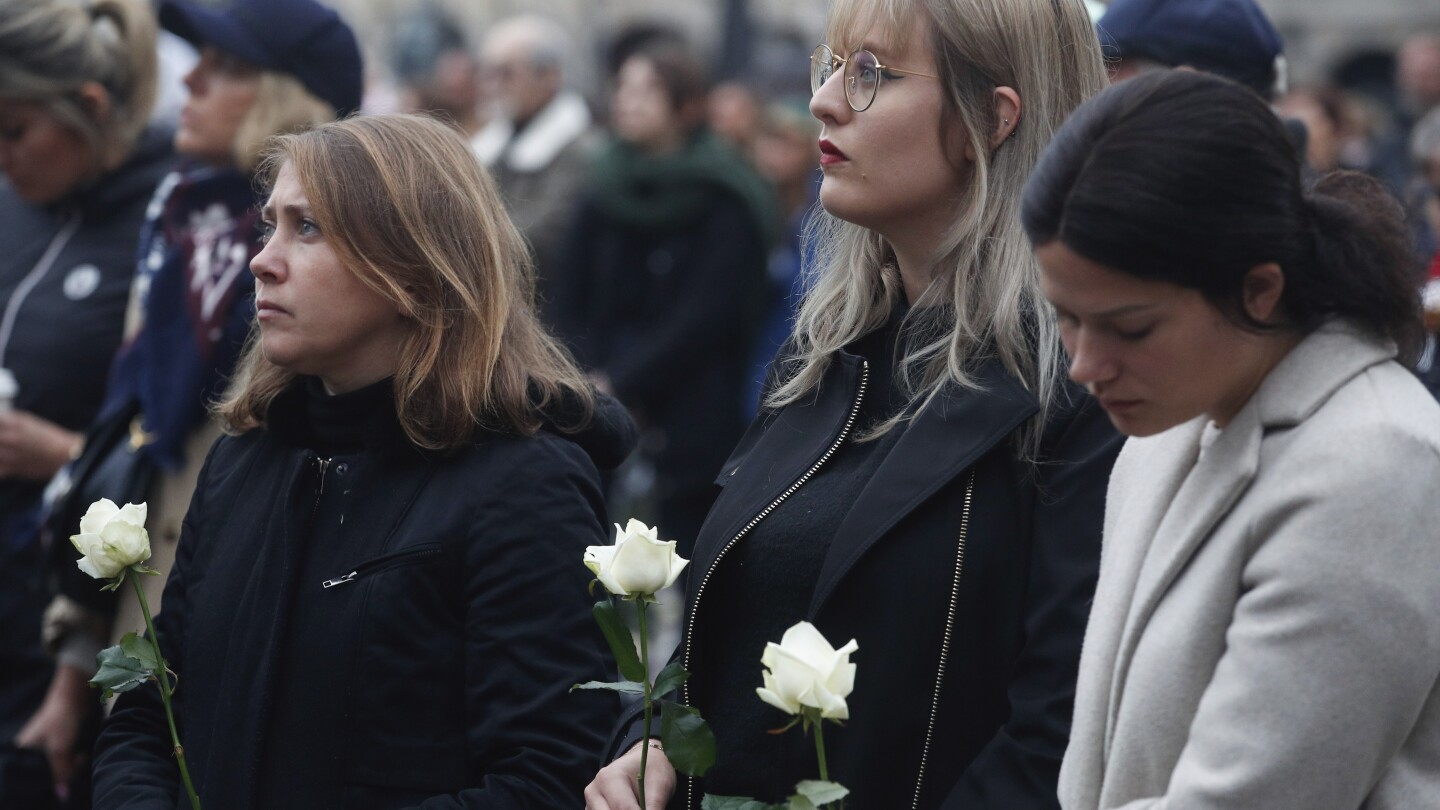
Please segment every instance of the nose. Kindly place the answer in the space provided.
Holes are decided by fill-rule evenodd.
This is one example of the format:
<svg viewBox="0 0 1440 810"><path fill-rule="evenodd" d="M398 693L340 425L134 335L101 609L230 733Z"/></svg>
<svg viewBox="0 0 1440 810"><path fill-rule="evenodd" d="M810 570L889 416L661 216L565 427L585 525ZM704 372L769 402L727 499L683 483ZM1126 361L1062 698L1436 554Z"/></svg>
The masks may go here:
<svg viewBox="0 0 1440 810"><path fill-rule="evenodd" d="M203 57L183 76L182 81L188 92L192 95L198 94L203 80L202 73L205 63Z"/></svg>
<svg viewBox="0 0 1440 810"><path fill-rule="evenodd" d="M1117 374L1118 366L1105 350L1102 341L1091 332L1078 328L1065 343L1070 356L1070 364L1069 375L1073 381L1087 387L1113 380Z"/></svg>
<svg viewBox="0 0 1440 810"><path fill-rule="evenodd" d="M812 116L824 123L829 124L839 123L853 114L845 95L845 76L843 67L834 72L812 96L809 106Z"/></svg>
<svg viewBox="0 0 1440 810"><path fill-rule="evenodd" d="M257 281L272 284L281 280L284 276L285 266L279 240L272 237L269 241L265 243L261 250L250 262L250 271Z"/></svg>

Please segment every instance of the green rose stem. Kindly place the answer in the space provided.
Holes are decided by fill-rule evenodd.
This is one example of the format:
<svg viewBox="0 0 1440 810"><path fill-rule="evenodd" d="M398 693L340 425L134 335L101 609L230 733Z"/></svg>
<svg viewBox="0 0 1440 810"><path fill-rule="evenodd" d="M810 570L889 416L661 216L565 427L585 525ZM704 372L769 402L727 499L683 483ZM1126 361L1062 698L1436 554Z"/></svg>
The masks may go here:
<svg viewBox="0 0 1440 810"><path fill-rule="evenodd" d="M815 739L820 775L820 780L828 782L829 780L823 735L823 720L817 717L814 723L815 733Z"/></svg>
<svg viewBox="0 0 1440 810"><path fill-rule="evenodd" d="M147 628L147 635L158 664L156 674L171 736L174 751L182 778L193 810L200 810L201 806L186 765L183 747L180 742L171 704L172 687L169 681L167 664L160 650L158 639L146 597L142 586L137 577L129 577L136 591Z"/></svg>
<svg viewBox="0 0 1440 810"><path fill-rule="evenodd" d="M646 603L644 597L636 599L638 621L640 657L644 673L642 748L639 774L638 795L641 810L646 810L645 787L645 776L647 767L651 724L653 715L652 684L648 662L648 635L646 623Z"/></svg>

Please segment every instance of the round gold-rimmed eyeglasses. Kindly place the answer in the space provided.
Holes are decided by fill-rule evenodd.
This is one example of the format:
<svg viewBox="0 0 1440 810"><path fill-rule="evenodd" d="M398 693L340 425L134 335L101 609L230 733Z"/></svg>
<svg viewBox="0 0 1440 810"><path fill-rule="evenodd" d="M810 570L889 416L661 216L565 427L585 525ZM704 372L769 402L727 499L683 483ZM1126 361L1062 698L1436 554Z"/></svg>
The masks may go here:
<svg viewBox="0 0 1440 810"><path fill-rule="evenodd" d="M829 46L821 44L812 52L810 79L812 95L816 94L831 77L838 67L843 66L845 95L850 108L857 112L864 112L873 102L884 73L902 74L930 78L940 78L935 75L900 69L880 64L875 55L867 50L854 51L848 58L836 55Z"/></svg>

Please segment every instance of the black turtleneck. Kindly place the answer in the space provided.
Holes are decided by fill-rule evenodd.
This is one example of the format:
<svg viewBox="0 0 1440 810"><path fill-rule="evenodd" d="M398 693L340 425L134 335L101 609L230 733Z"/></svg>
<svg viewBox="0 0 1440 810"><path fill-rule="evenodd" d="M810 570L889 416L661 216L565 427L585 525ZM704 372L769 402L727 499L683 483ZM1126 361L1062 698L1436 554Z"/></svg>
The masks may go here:
<svg viewBox="0 0 1440 810"><path fill-rule="evenodd" d="M299 442L314 452L315 458L301 474L301 484L314 504L311 521L293 541L302 544L291 616L324 615L327 592L322 583L348 573L370 553L357 550L377 546L365 533L375 529L346 519L353 508L351 493L360 479L384 474L374 452L395 429L392 380L387 379L348 393L328 395L318 377L303 382L304 406L294 423L285 425L289 440ZM316 622L296 621L284 629L278 659L283 666L270 707L268 738L286 740L286 744L266 747L258 781L259 807L332 807L343 788L345 777L341 770L341 751L334 750L331 723L347 715L348 708L342 704L344 689L333 682L334 663L355 647L355 640L337 637L332 627ZM286 797L266 795L267 786L286 785ZM285 775L298 770L307 774L303 781ZM306 752L298 762L296 752ZM299 786L304 795L292 792Z"/></svg>
<svg viewBox="0 0 1440 810"><path fill-rule="evenodd" d="M310 377L305 380L306 445L321 456L358 453L367 445L367 438L373 441L373 434L381 419L394 409L392 379L386 379L353 391L334 395L327 393L319 377Z"/></svg>

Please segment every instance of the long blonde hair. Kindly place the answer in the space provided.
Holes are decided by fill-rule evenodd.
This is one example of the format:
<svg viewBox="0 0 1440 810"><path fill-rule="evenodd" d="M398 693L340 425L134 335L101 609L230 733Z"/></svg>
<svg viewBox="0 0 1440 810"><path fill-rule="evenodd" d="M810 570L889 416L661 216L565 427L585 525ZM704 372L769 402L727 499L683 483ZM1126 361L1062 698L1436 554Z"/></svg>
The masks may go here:
<svg viewBox="0 0 1440 810"><path fill-rule="evenodd" d="M118 167L129 154L148 124L157 92L156 21L145 0L0 0L0 98L37 102L60 123L78 134L91 150L97 172ZM76 91L90 81L102 86L110 98L108 114L102 116L82 102Z"/></svg>
<svg viewBox="0 0 1440 810"><path fill-rule="evenodd" d="M1024 183L1041 152L1068 113L1106 85L1100 46L1081 0L836 0L827 25L827 40L840 51L857 46L871 26L886 26L898 35L910 30L917 14L925 14L944 97L943 134L960 129L977 156L961 194L960 214L938 247L931 266L933 281L907 317L897 367L898 382L921 407L948 385L976 387L970 372L982 354L993 355L1039 399L1042 413L1022 431L1022 453L1035 450L1044 419L1060 389L1063 364L1057 329L1039 290L1039 269L1020 223L1019 208ZM836 351L885 323L903 292L890 247L878 233L819 212L806 233L814 256L806 271L810 289L800 306L790 354L780 360L780 385L768 396L767 407L779 407L807 397L819 384ZM989 135L997 131L993 94L995 86L1011 86L1021 97L1022 115L1012 137L992 148ZM877 436L917 411L910 407L872 432Z"/></svg>
<svg viewBox="0 0 1440 810"><path fill-rule="evenodd" d="M271 184L282 165L292 166L320 227L342 264L413 323L402 345L394 385L398 417L412 443L429 449L455 449L472 441L478 427L526 436L541 428L547 406L562 402L572 421L560 426L576 429L591 417L593 391L565 350L542 327L533 311L534 275L526 245L507 215L494 183L457 130L428 117L396 114L357 117L274 138L261 166L261 178ZM216 409L229 431L238 432L263 426L269 403L295 380L295 374L266 360L253 329L231 389Z"/></svg>

